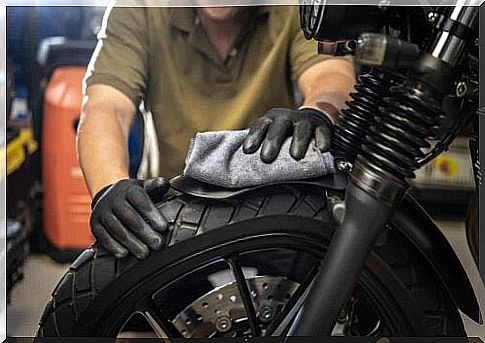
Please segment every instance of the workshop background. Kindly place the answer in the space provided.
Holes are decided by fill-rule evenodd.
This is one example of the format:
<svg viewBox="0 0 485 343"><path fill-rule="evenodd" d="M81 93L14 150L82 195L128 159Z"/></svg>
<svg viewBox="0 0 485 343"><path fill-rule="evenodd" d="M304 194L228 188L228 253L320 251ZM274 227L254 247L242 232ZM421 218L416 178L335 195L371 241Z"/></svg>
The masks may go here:
<svg viewBox="0 0 485 343"><path fill-rule="evenodd" d="M94 48L104 9L99 7L7 7L8 88L7 175L7 238L8 242L7 263L7 286L9 293L7 316L7 333L11 336L31 336L35 334L42 310L53 288L70 263L92 240L88 225L91 201L76 158L75 135L81 104L81 81ZM417 173L413 191L422 205L431 213L452 244L470 276L483 309L485 305L485 291L466 241L465 228L465 215L474 187L474 182L466 135L457 139L450 150L440 156ZM130 173L134 177L138 174L144 146L144 123L140 113L134 125L130 137ZM484 329L465 318L468 334L485 338Z"/></svg>

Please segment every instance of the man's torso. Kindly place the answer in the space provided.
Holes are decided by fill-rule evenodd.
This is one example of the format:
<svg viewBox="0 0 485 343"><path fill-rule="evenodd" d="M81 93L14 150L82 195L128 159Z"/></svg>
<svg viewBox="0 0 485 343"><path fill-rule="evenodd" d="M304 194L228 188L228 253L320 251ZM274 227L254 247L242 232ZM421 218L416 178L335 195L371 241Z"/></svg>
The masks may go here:
<svg viewBox="0 0 485 343"><path fill-rule="evenodd" d="M196 132L220 130L233 130L246 128L269 109L275 107L295 107L293 80L310 64L322 59L316 52L316 43L305 41L299 29L298 6L271 6L256 8L254 14L236 40L226 60L222 60L210 42L198 20L194 8L124 8L116 7L106 16L105 31L100 32L100 41L88 71L86 84L101 83L110 85L125 93L136 104L142 99L153 116L159 142L161 175L169 178L182 172L189 142Z"/></svg>

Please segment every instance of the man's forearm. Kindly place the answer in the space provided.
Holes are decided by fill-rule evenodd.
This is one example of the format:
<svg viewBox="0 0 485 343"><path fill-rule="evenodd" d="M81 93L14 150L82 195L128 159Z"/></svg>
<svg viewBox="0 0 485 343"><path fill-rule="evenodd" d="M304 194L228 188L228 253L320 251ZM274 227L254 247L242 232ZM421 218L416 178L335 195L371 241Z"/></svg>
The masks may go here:
<svg viewBox="0 0 485 343"><path fill-rule="evenodd" d="M117 116L108 109L95 106L87 106L82 114L78 134L78 150L80 163L89 190L92 196L104 187L108 185L129 177L128 166L128 157L127 138L128 132L121 127Z"/></svg>
<svg viewBox="0 0 485 343"><path fill-rule="evenodd" d="M330 117L335 122L341 109L345 107L345 101L349 100L349 95L352 91L355 84L355 73L353 63L344 59L331 59L319 63L311 67L302 74L299 80L299 85L304 97L303 107L310 107L320 109Z"/></svg>

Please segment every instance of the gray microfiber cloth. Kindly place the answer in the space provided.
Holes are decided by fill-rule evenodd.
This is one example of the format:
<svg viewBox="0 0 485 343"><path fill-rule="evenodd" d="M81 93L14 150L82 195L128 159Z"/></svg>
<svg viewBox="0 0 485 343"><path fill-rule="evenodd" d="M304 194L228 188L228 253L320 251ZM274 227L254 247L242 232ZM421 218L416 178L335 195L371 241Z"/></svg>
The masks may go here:
<svg viewBox="0 0 485 343"><path fill-rule="evenodd" d="M185 176L210 184L230 188L238 188L284 181L312 178L335 172L333 156L329 153L322 153L311 143L304 159L297 161L290 156L289 151L291 139L286 140L276 160L270 164L263 163L260 158L260 150L253 154L245 154L241 148L248 131L244 130L241 131L221 131L198 133L191 141L184 171Z"/></svg>

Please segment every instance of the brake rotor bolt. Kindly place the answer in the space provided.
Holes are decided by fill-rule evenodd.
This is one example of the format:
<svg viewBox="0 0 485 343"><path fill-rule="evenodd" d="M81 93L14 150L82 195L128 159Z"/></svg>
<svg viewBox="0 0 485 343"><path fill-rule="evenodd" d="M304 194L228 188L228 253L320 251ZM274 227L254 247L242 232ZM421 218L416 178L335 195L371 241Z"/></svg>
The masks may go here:
<svg viewBox="0 0 485 343"><path fill-rule="evenodd" d="M270 322L273 319L274 315L274 311L272 307L267 305L265 305L261 307L259 311L260 315L259 317L260 317L261 322L266 323Z"/></svg>
<svg viewBox="0 0 485 343"><path fill-rule="evenodd" d="M216 321L216 329L220 332L224 333L230 331L232 327L232 322L230 318L226 316L221 316L223 317L219 317Z"/></svg>

